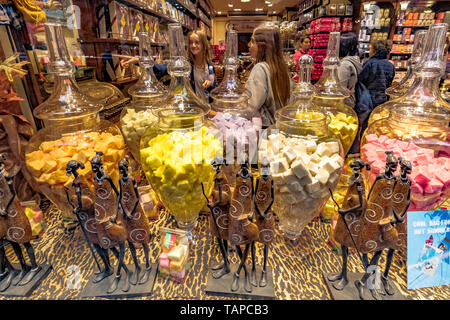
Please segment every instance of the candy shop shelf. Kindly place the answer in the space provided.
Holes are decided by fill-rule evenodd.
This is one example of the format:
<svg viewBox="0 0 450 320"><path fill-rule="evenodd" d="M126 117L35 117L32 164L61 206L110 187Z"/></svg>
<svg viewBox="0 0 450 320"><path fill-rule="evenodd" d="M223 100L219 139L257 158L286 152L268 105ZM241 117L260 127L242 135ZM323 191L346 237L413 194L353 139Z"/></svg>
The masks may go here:
<svg viewBox="0 0 450 320"><path fill-rule="evenodd" d="M395 26L397 29L397 27L408 28L429 28L430 26L428 25L426 26Z"/></svg>
<svg viewBox="0 0 450 320"><path fill-rule="evenodd" d="M144 13L153 15L159 17L168 22L173 23L179 23L179 21L161 13L149 8L143 8L132 0L118 0L118 2L122 3L130 7L140 11ZM194 29L185 25L181 25L189 31L193 30Z"/></svg>
<svg viewBox="0 0 450 320"><path fill-rule="evenodd" d="M196 13L191 10L191 9L187 7L181 2L177 0L167 0L173 4L176 4L180 6L184 9L185 12L187 12L193 17L197 19L199 18Z"/></svg>
<svg viewBox="0 0 450 320"><path fill-rule="evenodd" d="M123 44L134 45L138 46L140 41L132 40L115 39L109 38L106 39L102 38L89 38L87 39L80 39L79 42L82 43L112 43ZM164 47L168 45L164 43L163 43L151 43L152 46L159 47Z"/></svg>
<svg viewBox="0 0 450 320"><path fill-rule="evenodd" d="M315 20L322 18L351 18L354 16L350 15L324 15L326 16L322 16L314 18L313 18L304 22L300 24L302 26L306 24L310 23Z"/></svg>

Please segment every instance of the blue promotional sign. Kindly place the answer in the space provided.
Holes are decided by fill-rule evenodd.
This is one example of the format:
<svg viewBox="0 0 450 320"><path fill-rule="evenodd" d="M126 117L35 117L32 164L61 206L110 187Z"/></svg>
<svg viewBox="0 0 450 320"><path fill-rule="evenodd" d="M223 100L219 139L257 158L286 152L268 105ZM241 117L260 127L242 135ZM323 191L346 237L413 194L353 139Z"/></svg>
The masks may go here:
<svg viewBox="0 0 450 320"><path fill-rule="evenodd" d="M407 239L408 243L407 250L407 269L408 289L415 289L450 284L450 259L449 255L450 249L450 210L437 210L433 211L407 212Z"/></svg>

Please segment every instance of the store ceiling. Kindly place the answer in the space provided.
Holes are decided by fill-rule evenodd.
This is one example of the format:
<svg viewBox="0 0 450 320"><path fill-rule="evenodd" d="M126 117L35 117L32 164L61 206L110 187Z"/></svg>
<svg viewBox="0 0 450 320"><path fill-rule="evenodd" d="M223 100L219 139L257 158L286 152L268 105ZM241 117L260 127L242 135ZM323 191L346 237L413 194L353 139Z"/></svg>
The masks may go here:
<svg viewBox="0 0 450 320"><path fill-rule="evenodd" d="M240 12L234 9L241 9L240 13L241 12L253 12L257 13L266 12L269 14L274 14L274 10L277 15L287 7L293 7L299 4L299 0L251 0L247 2L242 2L242 0L210 0L211 5L216 12L216 14L226 15L228 11L229 12ZM255 9L263 9L257 11ZM228 6L232 4L232 7ZM220 14L218 12L222 12Z"/></svg>

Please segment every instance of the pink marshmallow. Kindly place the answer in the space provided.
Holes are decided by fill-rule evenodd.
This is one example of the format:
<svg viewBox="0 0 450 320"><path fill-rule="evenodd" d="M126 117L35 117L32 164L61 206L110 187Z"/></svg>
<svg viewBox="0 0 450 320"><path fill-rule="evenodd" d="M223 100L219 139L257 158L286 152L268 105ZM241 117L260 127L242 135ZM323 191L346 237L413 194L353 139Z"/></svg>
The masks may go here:
<svg viewBox="0 0 450 320"><path fill-rule="evenodd" d="M160 257L159 261L160 267L166 268L170 268L169 267L170 262L168 258L165 259Z"/></svg>
<svg viewBox="0 0 450 320"><path fill-rule="evenodd" d="M425 194L432 194L440 192L443 186L443 183L440 181L436 179L431 179L433 180L430 180L424 190Z"/></svg>
<svg viewBox="0 0 450 320"><path fill-rule="evenodd" d="M415 194L422 195L424 190L423 189L419 184L413 182L411 186L411 192Z"/></svg>

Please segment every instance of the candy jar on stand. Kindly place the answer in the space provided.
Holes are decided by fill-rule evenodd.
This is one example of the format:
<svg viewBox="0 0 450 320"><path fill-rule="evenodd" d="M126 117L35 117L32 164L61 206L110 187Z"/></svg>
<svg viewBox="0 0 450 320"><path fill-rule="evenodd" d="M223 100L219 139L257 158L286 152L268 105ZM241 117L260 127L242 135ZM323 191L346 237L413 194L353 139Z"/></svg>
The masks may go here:
<svg viewBox="0 0 450 320"><path fill-rule="evenodd" d="M370 185L374 180L376 174L383 170L384 165L382 152L393 151L394 155L410 161L412 165L412 171L409 177L412 182L410 211L419 211L434 210L447 200L450 194L450 141L449 134L450 112L449 105L441 99L438 88L439 81L445 67L445 47L447 24L434 24L429 29L422 58L416 70L416 78L413 85L404 96L384 103L373 111L381 110L388 115L371 122L368 127L361 141L361 155L363 160L370 163L372 170L365 177Z"/></svg>
<svg viewBox="0 0 450 320"><path fill-rule="evenodd" d="M157 109L152 110L159 120L152 127L148 128L141 139L140 152L141 164L148 181L162 203L174 217L180 229L191 230L195 227L200 210L204 207L205 203L201 185L203 183L206 195L210 196L213 186L214 171L210 163L216 155L222 155L222 141L218 139L219 131L213 122L205 118L210 110L209 106L196 96L189 83L190 65L186 57L183 34L180 24L169 24L169 35L171 58L168 67L168 71L172 78L168 95Z"/></svg>
<svg viewBox="0 0 450 320"><path fill-rule="evenodd" d="M141 138L147 128L158 120L151 110L160 104L162 98L167 94L166 90L158 81L153 71L154 61L152 55L151 44L147 33L143 32L139 34L139 62L141 74L138 82L129 88L128 93L132 98L132 102L123 109L121 114L120 121L121 129L127 145L136 161L140 161L139 151Z"/></svg>
<svg viewBox="0 0 450 320"><path fill-rule="evenodd" d="M56 23L48 23L45 27L47 43L50 59L48 66L49 70L54 76L54 91L48 99L34 110L34 115L43 121L44 128L40 130L32 137L26 150L26 164L29 171L39 184L41 192L61 210L66 222L66 227L75 224L75 218L72 213L72 208L69 204L63 187L70 185L73 178L66 175L66 164L73 159L83 163L86 167L79 173L90 180L93 175L89 161L99 151L103 152L105 169L109 172L113 180L117 182L119 177L117 162L125 156L125 143L119 129L111 123L100 119L99 114L102 106L98 105L80 91L73 77L74 71L62 32L62 27Z"/></svg>
<svg viewBox="0 0 450 320"><path fill-rule="evenodd" d="M252 112L248 104L248 100L251 94L240 82L237 72L239 65L237 42L237 31L233 30L228 30L227 35L227 43L225 57L223 61L224 71L224 77L218 87L211 91L211 96L213 99L211 106L210 118L216 124L220 131L223 143L224 153L223 157L228 165L222 167L230 184L234 183L236 175L240 167L236 160L243 158L244 153L248 156L250 164L257 164L257 144L262 125L261 116Z"/></svg>
<svg viewBox="0 0 450 320"><path fill-rule="evenodd" d="M304 85L293 92L298 94L293 103L277 111L276 116L276 123L268 128L267 133L262 135L258 155L260 164L268 160L274 184L274 198L273 210L279 218L279 229L286 238L293 240L297 239L306 225L317 216L339 181L344 161L344 152L341 142L328 127L330 119L320 108L314 105L306 93L315 90ZM304 75L309 79L309 72L300 72L300 84L305 81ZM305 57L304 63L300 63L301 68L307 68L310 64Z"/></svg>
<svg viewBox="0 0 450 320"><path fill-rule="evenodd" d="M340 140L344 149L344 156L350 150L358 130L358 118L353 108L345 104L344 100L350 96L351 92L341 84L338 76L340 33L331 31L328 44L327 55L323 63L323 72L321 77L315 85L317 90L314 99L314 104L322 109L331 119L329 128Z"/></svg>

